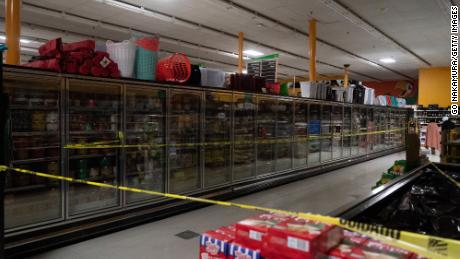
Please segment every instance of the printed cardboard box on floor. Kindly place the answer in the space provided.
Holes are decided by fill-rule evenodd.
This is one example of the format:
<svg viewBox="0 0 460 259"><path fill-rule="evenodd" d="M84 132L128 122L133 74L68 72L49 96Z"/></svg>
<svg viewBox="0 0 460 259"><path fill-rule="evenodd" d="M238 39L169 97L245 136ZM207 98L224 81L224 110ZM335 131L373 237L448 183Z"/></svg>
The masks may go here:
<svg viewBox="0 0 460 259"><path fill-rule="evenodd" d="M316 258L321 255L327 255L328 251L339 244L342 238L342 230L334 226L299 218L292 218L288 220L280 223L274 227L269 229L267 236L264 241L263 251L263 255L270 258L278 258L295 259L300 258L305 259Z"/></svg>
<svg viewBox="0 0 460 259"><path fill-rule="evenodd" d="M200 240L200 250L199 259L226 259L229 253L229 246L231 242L233 242L234 237L231 236L231 234L220 233L216 231L207 231L201 235Z"/></svg>

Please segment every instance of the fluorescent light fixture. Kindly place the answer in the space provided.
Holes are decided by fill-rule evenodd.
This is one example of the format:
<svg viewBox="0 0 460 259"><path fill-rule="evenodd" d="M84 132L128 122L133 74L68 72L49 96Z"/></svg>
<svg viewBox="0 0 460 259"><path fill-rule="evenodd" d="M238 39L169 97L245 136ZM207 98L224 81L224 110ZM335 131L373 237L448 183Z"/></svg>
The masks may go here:
<svg viewBox="0 0 460 259"><path fill-rule="evenodd" d="M22 43L27 44L33 42L30 40L24 39L20 39L20 43ZM2 35L0 35L0 40L6 41L6 36Z"/></svg>
<svg viewBox="0 0 460 259"><path fill-rule="evenodd" d="M244 74L247 74L248 73L247 69L245 69L241 72Z"/></svg>
<svg viewBox="0 0 460 259"><path fill-rule="evenodd" d="M264 54L264 53L254 50L244 50L243 53L250 56L254 57L263 56Z"/></svg>
<svg viewBox="0 0 460 259"><path fill-rule="evenodd" d="M395 63L396 61L392 58L383 58L379 60L382 62L385 63Z"/></svg>

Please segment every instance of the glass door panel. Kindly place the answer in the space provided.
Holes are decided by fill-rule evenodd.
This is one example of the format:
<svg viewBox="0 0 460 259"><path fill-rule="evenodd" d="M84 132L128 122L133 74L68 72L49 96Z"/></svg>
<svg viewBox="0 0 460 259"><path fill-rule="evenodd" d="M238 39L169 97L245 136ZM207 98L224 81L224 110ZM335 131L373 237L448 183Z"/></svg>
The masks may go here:
<svg viewBox="0 0 460 259"><path fill-rule="evenodd" d="M328 161L332 159L332 132L333 134L332 127L331 119L332 107L329 105L322 105L321 126L321 155L320 153L321 161L322 163Z"/></svg>
<svg viewBox="0 0 460 259"><path fill-rule="evenodd" d="M309 104L308 129L308 166L314 166L320 164L320 152L321 144L320 140L321 130L321 105L317 104Z"/></svg>
<svg viewBox="0 0 460 259"><path fill-rule="evenodd" d="M275 171L287 170L292 168L292 147L293 125L293 102L291 101L280 100L277 105L275 110L276 114L276 142L275 146L276 150L276 160Z"/></svg>
<svg viewBox="0 0 460 259"><path fill-rule="evenodd" d="M257 174L261 175L273 172L275 169L275 158L276 124L276 115L277 103L276 99L274 99L263 97L258 97L257 124Z"/></svg>
<svg viewBox="0 0 460 259"><path fill-rule="evenodd" d="M10 96L11 127L12 131L8 157L10 158L10 165L17 168L58 175L62 175L60 166L61 152L61 131L60 106L62 98L60 93L61 83L60 79L42 77L38 78L5 73L4 85L5 91ZM11 172L6 174L5 193L5 228L7 229L59 219L63 216L61 182L40 177Z"/></svg>
<svg viewBox="0 0 460 259"><path fill-rule="evenodd" d="M332 146L332 158L335 159L340 159L342 156L342 144L343 122L343 106L339 105L341 106L332 106L332 123L331 121L333 137Z"/></svg>
<svg viewBox="0 0 460 259"><path fill-rule="evenodd" d="M295 114L294 137L294 168L301 168L307 166L308 148L308 103L300 101L296 101L295 106Z"/></svg>
<svg viewBox="0 0 460 259"><path fill-rule="evenodd" d="M147 145L143 147L137 147L125 149L125 181L128 186L149 190L165 192L165 169L166 165L165 154L166 98L166 90L128 86L126 90L126 144L131 145ZM131 192L126 192L126 201L129 203L155 199L154 196Z"/></svg>
<svg viewBox="0 0 460 259"><path fill-rule="evenodd" d="M368 111L368 119L367 124L368 132L367 139L368 147L367 145L368 151L369 153L373 153L375 151L376 147L376 142L377 136L375 133L377 129L376 128L376 124L375 117L374 108L369 108Z"/></svg>
<svg viewBox="0 0 460 259"><path fill-rule="evenodd" d="M202 95L198 92L183 90L172 90L170 100L169 144L170 193L179 193L188 192L200 189L201 185L200 159L201 131L201 117Z"/></svg>
<svg viewBox="0 0 460 259"><path fill-rule="evenodd" d="M69 80L68 98L68 143L75 143L79 144L99 142L119 143L119 133L122 129L121 124L122 105L121 100L121 85L100 83L92 81L74 80ZM116 148L89 148L87 149L69 149L68 154L68 165L70 177L115 185L119 183L120 151ZM73 215L113 207L120 205L120 194L118 190L107 189L75 183L70 183L69 188L69 214Z"/></svg>
<svg viewBox="0 0 460 259"><path fill-rule="evenodd" d="M361 121L360 116L360 109L356 107L353 107L352 110L351 132L351 156L357 156L359 153L359 141L360 125Z"/></svg>
<svg viewBox="0 0 460 259"><path fill-rule="evenodd" d="M256 98L254 94L235 94L233 98L234 108L234 138L233 169L233 176L234 180L239 180L255 176L255 159L256 155L255 148L256 146L254 142L256 136L255 132Z"/></svg>
<svg viewBox="0 0 460 259"><path fill-rule="evenodd" d="M351 153L351 142L352 138L350 135L352 131L351 130L351 106L345 106L344 108L343 127L343 157L350 157Z"/></svg>
<svg viewBox="0 0 460 259"><path fill-rule="evenodd" d="M210 92L206 92L205 115L205 141L204 139L205 144L204 148L205 152L204 159L205 157L205 187L221 184L228 183L231 181L231 151L230 138L232 123L231 119L232 99L232 94L228 93Z"/></svg>
<svg viewBox="0 0 460 259"><path fill-rule="evenodd" d="M368 145L367 139L367 135L368 127L367 123L368 117L368 112L367 108L360 108L360 112L359 117L360 121L359 128L359 134L360 134L358 138L359 140L359 155L363 155L367 153L367 143Z"/></svg>

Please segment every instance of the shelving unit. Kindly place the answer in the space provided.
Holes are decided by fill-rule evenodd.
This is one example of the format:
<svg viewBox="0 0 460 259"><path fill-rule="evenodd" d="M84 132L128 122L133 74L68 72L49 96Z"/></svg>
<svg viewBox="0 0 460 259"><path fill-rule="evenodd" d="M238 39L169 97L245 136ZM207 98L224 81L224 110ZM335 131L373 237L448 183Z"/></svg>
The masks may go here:
<svg viewBox="0 0 460 259"><path fill-rule="evenodd" d="M416 120L417 120L420 127L420 140L421 146L425 146L426 136L426 130L428 123L433 122L437 123L439 127L441 126L443 117L449 117L452 121L460 126L460 118L451 116L451 114L450 109L445 109L439 108L441 109L418 109L414 110L414 116Z"/></svg>

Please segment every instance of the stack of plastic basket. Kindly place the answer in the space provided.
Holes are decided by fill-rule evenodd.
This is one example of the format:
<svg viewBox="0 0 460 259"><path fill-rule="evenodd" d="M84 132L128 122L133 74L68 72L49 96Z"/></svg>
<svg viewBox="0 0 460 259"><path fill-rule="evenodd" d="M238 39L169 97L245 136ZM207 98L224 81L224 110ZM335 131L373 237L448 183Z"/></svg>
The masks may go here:
<svg viewBox="0 0 460 259"><path fill-rule="evenodd" d="M136 46L133 41L127 40L120 42L113 42L109 40L106 43L107 51L109 54L111 59L118 64L119 69L122 77L132 78L134 71L134 66L136 54Z"/></svg>
<svg viewBox="0 0 460 259"><path fill-rule="evenodd" d="M180 53L176 53L162 59L158 61L157 68L157 80L160 81L173 82L178 83L182 83L186 82L189 78L191 74L191 67L190 62L186 55Z"/></svg>
<svg viewBox="0 0 460 259"><path fill-rule="evenodd" d="M157 37L147 37L136 40L137 47L136 54L136 62L135 66L136 76L137 79L146 80L156 80L156 68L158 56L159 45L159 41Z"/></svg>

